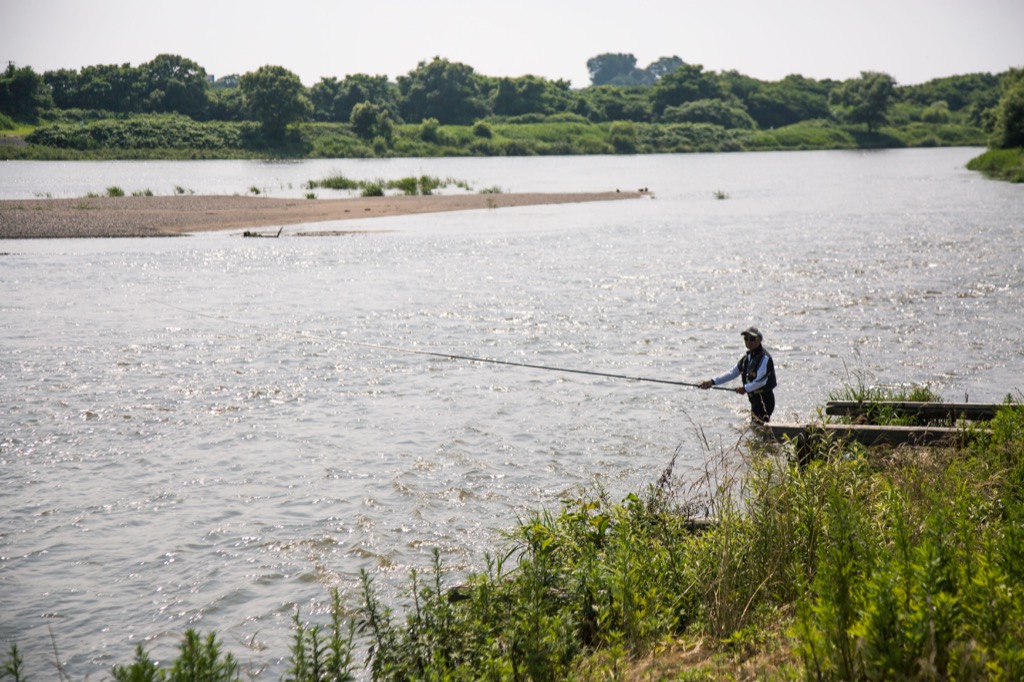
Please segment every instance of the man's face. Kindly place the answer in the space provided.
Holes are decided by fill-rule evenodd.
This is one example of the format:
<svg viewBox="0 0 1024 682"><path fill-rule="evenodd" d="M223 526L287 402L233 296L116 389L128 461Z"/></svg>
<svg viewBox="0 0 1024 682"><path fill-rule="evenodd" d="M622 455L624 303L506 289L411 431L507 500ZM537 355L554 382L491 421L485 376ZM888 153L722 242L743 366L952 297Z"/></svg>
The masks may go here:
<svg viewBox="0 0 1024 682"><path fill-rule="evenodd" d="M743 337L745 346L748 351L753 350L757 348L761 345L760 339L754 336L750 335L744 335Z"/></svg>

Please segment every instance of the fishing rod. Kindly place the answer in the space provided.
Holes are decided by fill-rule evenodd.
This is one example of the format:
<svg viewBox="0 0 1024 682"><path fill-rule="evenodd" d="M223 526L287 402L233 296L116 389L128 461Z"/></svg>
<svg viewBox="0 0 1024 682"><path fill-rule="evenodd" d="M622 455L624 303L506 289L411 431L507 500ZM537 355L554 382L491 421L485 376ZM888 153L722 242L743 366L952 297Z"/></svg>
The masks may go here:
<svg viewBox="0 0 1024 682"><path fill-rule="evenodd" d="M533 369L585 375L634 381L700 388L700 383L662 379L647 377L537 364L431 351L365 342L333 336L314 335L301 329L291 332L298 336L354 345L379 350L441 358L446 359ZM259 329L257 325L225 317L206 314L160 301L162 305L194 315ZM712 389L728 391L735 390L724 386L711 386Z"/></svg>

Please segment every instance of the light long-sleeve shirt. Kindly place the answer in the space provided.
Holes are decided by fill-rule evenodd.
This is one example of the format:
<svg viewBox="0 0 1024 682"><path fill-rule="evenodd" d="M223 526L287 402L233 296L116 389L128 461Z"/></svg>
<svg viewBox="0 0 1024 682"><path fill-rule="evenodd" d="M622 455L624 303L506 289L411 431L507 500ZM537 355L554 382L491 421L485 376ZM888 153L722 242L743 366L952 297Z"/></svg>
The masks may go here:
<svg viewBox="0 0 1024 682"><path fill-rule="evenodd" d="M768 374L770 358L769 354L765 352L762 355L753 380L744 384L745 393L753 393L765 387L768 382L769 374ZM733 368L724 374L712 380L714 385L718 385L732 380L740 376L741 370L738 362ZM752 354L748 353L747 358Z"/></svg>

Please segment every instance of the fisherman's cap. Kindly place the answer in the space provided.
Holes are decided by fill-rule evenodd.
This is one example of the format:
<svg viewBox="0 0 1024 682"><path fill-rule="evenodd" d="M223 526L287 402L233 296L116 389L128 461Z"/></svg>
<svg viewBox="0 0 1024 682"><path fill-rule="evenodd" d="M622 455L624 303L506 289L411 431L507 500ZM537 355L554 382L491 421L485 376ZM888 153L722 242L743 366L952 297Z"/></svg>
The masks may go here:
<svg viewBox="0 0 1024 682"><path fill-rule="evenodd" d="M764 338L761 333L756 327L752 326L741 332L741 335L745 337L752 337L756 338L760 340Z"/></svg>

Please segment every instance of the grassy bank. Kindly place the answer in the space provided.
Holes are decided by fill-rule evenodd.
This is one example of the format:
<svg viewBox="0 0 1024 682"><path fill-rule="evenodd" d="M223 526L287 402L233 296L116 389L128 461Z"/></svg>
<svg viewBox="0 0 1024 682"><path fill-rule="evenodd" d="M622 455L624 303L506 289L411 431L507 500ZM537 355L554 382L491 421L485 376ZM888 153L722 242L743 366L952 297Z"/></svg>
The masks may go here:
<svg viewBox="0 0 1024 682"><path fill-rule="evenodd" d="M965 426L958 442L942 448L873 448L828 441L816 442L808 464L794 465L790 446L746 438L732 450L715 452L705 443L705 475L681 488L671 462L650 489L615 502L599 490L583 492L554 511L539 510L518 523L504 547L483 559L483 569L468 577L449 574L436 554L430 569L410 576L403 602L388 608L366 573L359 594L344 600L335 595L331 618L311 624L297 616L288 680L347 679L365 663L374 679L498 680L945 679L1024 679L1024 412L1009 402L985 429ZM133 662L114 670L116 680L195 679L174 676L176 668L214 670L206 679L238 679L238 666L213 639L189 632L178 660L159 669L140 647ZM13 679L25 679L24 666L11 651L6 665ZM874 392L869 400L904 397Z"/></svg>
<svg viewBox="0 0 1024 682"><path fill-rule="evenodd" d="M990 149L978 157L971 160L967 165L968 169L982 172L987 176L1016 183L1024 182L1024 147L1015 149Z"/></svg>
<svg viewBox="0 0 1024 682"><path fill-rule="evenodd" d="M727 129L719 125L696 123L594 123L568 113L528 123L497 118L481 120L472 125L438 125L435 120L415 125L395 125L389 137L361 138L349 124L309 123L296 125L284 140L267 140L253 122L198 122L180 115L152 115L59 122L6 134L6 143L0 145L0 159L72 160L139 159L285 158L338 158L629 154L944 146L984 146L986 137L982 130L965 124L912 122L867 133L863 128L826 121L809 121L772 130Z"/></svg>

